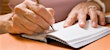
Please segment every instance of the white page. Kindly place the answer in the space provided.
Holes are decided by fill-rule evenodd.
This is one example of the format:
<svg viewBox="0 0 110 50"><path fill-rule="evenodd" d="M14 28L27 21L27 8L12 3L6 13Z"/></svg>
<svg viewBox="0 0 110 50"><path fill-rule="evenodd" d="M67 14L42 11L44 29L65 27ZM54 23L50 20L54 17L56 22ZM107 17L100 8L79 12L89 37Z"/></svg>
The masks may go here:
<svg viewBox="0 0 110 50"><path fill-rule="evenodd" d="M110 33L110 29L107 29L105 30L93 35L81 40L76 43L75 44L73 40L73 42L71 41L72 42L67 42L69 46L76 48L78 48L88 44L95 41L96 40L97 40L103 37L104 36L108 35Z"/></svg>
<svg viewBox="0 0 110 50"><path fill-rule="evenodd" d="M80 40L82 38L87 38L87 36L93 35L98 32L101 31L105 30L106 29L108 28L106 27L100 26L97 28L95 28L91 27L90 21L89 20L87 28L84 29L79 27L79 25L77 24L73 26L66 28L60 30L49 34L50 35L54 36L63 40L67 42L72 41ZM60 29L60 28L59 27L59 29Z"/></svg>
<svg viewBox="0 0 110 50"><path fill-rule="evenodd" d="M64 29L63 25L65 21L63 21L53 24L53 28L58 31L59 30L60 30Z"/></svg>

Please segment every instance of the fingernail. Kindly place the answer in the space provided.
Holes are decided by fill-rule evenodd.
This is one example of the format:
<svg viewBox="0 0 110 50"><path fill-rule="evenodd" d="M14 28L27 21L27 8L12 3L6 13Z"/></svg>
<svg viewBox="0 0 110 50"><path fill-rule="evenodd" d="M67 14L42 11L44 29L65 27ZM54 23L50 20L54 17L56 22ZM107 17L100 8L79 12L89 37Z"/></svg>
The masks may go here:
<svg viewBox="0 0 110 50"><path fill-rule="evenodd" d="M101 22L101 25L105 25L105 22Z"/></svg>
<svg viewBox="0 0 110 50"><path fill-rule="evenodd" d="M96 22L92 22L92 26L96 28L97 26Z"/></svg>
<svg viewBox="0 0 110 50"><path fill-rule="evenodd" d="M85 23L84 22L80 22L79 24L81 28L84 28L85 27Z"/></svg>
<svg viewBox="0 0 110 50"><path fill-rule="evenodd" d="M55 19L52 19L51 22L51 24L54 24L55 23Z"/></svg>
<svg viewBox="0 0 110 50"><path fill-rule="evenodd" d="M70 26L69 25L65 25L62 27L66 28Z"/></svg>
<svg viewBox="0 0 110 50"><path fill-rule="evenodd" d="M62 26L65 28L69 27L70 26L66 23Z"/></svg>

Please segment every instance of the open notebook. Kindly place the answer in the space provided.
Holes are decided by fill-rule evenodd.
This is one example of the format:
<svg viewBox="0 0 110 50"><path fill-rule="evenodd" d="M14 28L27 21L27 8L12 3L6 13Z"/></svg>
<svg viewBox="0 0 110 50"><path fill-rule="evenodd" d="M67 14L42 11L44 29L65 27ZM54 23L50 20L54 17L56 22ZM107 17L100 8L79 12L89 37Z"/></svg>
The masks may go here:
<svg viewBox="0 0 110 50"><path fill-rule="evenodd" d="M97 40L100 39L100 38L105 36L109 34L110 32L110 28L103 26L98 26L98 28L95 28L91 27L90 21L91 20L87 21L87 25L86 28L80 28L80 25L79 27L78 23L72 26L65 28L63 28L63 25L64 21L62 22L57 23L53 25L53 26L56 31L48 33L37 34L31 35L26 35L22 34L22 37L33 39L38 40L42 40L46 41L45 37L46 38L50 38L57 41L62 43L66 45L68 45L74 48L78 48L88 44Z"/></svg>

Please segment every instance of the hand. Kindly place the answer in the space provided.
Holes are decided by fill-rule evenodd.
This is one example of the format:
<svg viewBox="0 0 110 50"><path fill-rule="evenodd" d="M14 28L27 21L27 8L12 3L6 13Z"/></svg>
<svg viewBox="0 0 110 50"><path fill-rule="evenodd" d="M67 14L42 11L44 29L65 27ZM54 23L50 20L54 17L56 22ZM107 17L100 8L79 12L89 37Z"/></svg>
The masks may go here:
<svg viewBox="0 0 110 50"><path fill-rule="evenodd" d="M78 19L79 26L83 28L84 27L86 26L86 18L90 17L91 21L92 27L97 27L98 23L101 25L105 25L105 21L104 14L101 10L100 6L96 3L94 2L85 2L81 3L74 7L68 16L68 17L65 22L64 25L64 27L66 27L70 26L76 22Z"/></svg>
<svg viewBox="0 0 110 50"><path fill-rule="evenodd" d="M14 8L14 12L13 15L10 20L10 24L7 28L7 31L10 33L15 33L20 34L21 33L30 34L43 32L45 30L49 29L49 26L55 22L53 17L54 13L54 12L52 8L46 8L42 5L41 4L37 4L37 3L30 0L25 0L24 2L18 5Z"/></svg>

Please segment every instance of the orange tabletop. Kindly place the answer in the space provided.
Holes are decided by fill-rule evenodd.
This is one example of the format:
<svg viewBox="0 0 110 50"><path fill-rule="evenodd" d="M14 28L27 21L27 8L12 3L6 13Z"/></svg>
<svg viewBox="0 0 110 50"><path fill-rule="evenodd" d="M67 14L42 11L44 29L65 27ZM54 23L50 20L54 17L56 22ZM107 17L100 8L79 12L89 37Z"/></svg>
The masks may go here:
<svg viewBox="0 0 110 50"><path fill-rule="evenodd" d="M79 50L110 50L110 35L107 36L103 37L105 38L100 39L97 41Z"/></svg>
<svg viewBox="0 0 110 50"><path fill-rule="evenodd" d="M7 33L5 34L0 34L0 50L71 50L69 49L64 48L51 45L41 42L31 40L22 38L18 36L14 35L12 35Z"/></svg>

